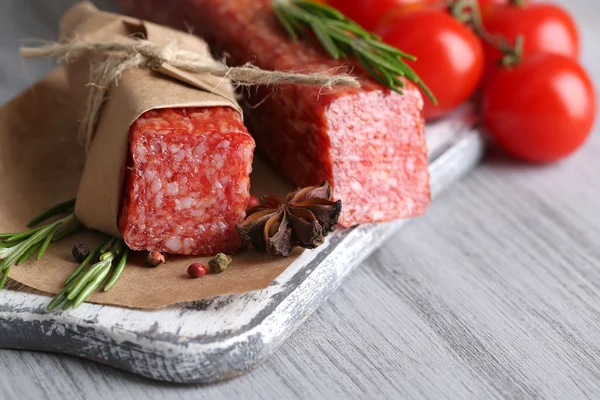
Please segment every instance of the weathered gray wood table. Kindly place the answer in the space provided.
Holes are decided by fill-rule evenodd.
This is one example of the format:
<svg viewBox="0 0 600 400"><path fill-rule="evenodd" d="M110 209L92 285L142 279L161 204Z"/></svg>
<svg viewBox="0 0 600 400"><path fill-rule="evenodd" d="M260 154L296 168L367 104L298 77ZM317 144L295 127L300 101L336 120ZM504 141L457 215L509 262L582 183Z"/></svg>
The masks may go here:
<svg viewBox="0 0 600 400"><path fill-rule="evenodd" d="M239 379L208 387L183 387L152 382L87 361L61 356L0 350L0 399L7 398L230 398L336 398L355 397L384 398L597 398L600 391L600 224L600 180L597 173L600 138L595 134L582 152L564 163L547 167L526 167L492 155L479 169L436 202L426 216L412 223L353 273L340 288L264 365ZM5 101L39 77L42 70L22 63L15 54L22 36L53 38L56 19L70 0L3 0L0 4L0 103ZM580 21L584 42L583 62L600 83L600 16L593 0L570 0L568 6Z"/></svg>

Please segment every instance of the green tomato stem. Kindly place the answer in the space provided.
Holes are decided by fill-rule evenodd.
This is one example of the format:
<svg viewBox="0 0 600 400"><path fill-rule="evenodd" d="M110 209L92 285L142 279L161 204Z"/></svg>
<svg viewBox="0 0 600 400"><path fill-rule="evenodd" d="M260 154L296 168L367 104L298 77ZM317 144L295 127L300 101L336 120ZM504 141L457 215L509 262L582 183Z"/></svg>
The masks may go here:
<svg viewBox="0 0 600 400"><path fill-rule="evenodd" d="M521 62L523 51L523 47L524 37L520 34L512 46L505 38L491 34L484 26L478 0L449 0L448 5L450 11L455 18L462 22L468 23L476 34L484 41L504 54L499 65L508 66L514 66ZM510 0L513 2L517 2L521 5L525 5L523 0Z"/></svg>

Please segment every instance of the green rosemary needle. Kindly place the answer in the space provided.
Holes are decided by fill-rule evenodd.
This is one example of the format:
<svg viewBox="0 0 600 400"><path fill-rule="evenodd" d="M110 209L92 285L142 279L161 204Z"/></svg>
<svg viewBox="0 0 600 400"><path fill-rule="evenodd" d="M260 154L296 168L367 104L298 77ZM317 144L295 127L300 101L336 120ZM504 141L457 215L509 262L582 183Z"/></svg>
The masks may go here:
<svg viewBox="0 0 600 400"><path fill-rule="evenodd" d="M11 266L23 263L37 252L36 260L42 258L50 244L80 229L81 225L74 215L74 200L70 200L47 209L28 224L30 227L46 221L61 214L69 214L57 220L22 232L0 235L0 290L5 286Z"/></svg>
<svg viewBox="0 0 600 400"><path fill-rule="evenodd" d="M75 205L75 199L71 199L55 205L42 212L41 214L31 220L27 225L27 227L32 227L53 217L62 213L72 213L74 209Z"/></svg>
<svg viewBox="0 0 600 400"><path fill-rule="evenodd" d="M410 66L405 63L403 59L415 61L415 57L382 42L380 37L364 29L355 22L347 18L334 8L308 0L271 0L274 14L291 37L296 41L299 35L306 36L307 32L312 32L320 44L333 59L343 59L354 56L371 76L383 85L398 93L403 94L404 82L399 78L404 77L418 85L434 104L438 102L431 91Z"/></svg>
<svg viewBox="0 0 600 400"><path fill-rule="evenodd" d="M101 285L105 280L112 273L111 277L103 290L107 291L113 288L122 274L127 262L128 250L122 239L110 238L98 246L80 265L72 275L65 281L63 290L55 296L48 306L48 310L52 310L61 305L63 309L76 308L89 298ZM88 267L93 260L97 261Z"/></svg>

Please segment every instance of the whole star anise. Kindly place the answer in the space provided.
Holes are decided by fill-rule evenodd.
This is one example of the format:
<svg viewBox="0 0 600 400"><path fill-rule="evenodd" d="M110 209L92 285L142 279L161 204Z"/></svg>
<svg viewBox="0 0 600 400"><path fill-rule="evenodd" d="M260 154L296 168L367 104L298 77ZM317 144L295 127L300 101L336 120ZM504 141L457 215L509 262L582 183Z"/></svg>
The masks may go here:
<svg viewBox="0 0 600 400"><path fill-rule="evenodd" d="M320 246L324 241L324 237L336 228L342 205L341 200L332 201L332 188L326 180L322 185L307 187L288 194L283 203L275 196L261 197L259 205L248 209L246 218L242 224L237 225L238 232L243 242L252 244L255 249L283 257L289 256L295 246L311 249Z"/></svg>

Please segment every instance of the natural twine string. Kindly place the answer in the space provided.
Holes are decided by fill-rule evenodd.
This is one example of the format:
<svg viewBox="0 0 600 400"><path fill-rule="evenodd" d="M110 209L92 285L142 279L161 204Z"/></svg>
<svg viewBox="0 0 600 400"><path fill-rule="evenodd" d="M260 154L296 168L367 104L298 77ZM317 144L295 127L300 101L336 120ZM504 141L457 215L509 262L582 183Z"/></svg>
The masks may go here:
<svg viewBox="0 0 600 400"><path fill-rule="evenodd" d="M168 64L181 70L194 73L207 73L215 76L229 79L239 86L295 84L328 87L338 86L359 87L360 85L355 78L347 74L331 75L324 73L315 73L305 74L289 72L263 70L249 64L238 67L230 67L213 59L210 55L183 50L173 43L166 46L158 46L147 40L138 40L133 43L126 43L99 41L77 41L65 43L51 42L39 47L22 47L19 54L24 58L58 58L63 62L69 62L91 53L104 54L109 56L102 66L92 71L90 84L91 88L86 103L86 112L81 124L81 135L88 152L100 114L101 108L111 84L116 81L124 71L134 68L153 69L163 64Z"/></svg>

